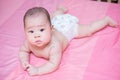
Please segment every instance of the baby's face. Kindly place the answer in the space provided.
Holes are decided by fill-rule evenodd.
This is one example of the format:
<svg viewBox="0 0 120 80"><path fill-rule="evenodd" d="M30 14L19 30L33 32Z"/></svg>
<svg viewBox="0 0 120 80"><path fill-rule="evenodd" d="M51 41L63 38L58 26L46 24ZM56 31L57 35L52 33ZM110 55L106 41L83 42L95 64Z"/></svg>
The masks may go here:
<svg viewBox="0 0 120 80"><path fill-rule="evenodd" d="M40 47L42 47L49 43L51 39L52 35L52 28L46 16L44 15L40 15L40 16L30 18L32 17L30 17L26 18L25 23L25 31L27 39L28 40L30 44Z"/></svg>

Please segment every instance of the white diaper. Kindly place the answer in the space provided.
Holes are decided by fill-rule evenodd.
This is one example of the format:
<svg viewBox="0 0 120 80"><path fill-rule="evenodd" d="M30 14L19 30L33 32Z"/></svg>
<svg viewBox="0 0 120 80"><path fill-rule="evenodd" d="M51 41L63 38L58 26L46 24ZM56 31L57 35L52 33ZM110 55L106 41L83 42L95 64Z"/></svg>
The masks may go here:
<svg viewBox="0 0 120 80"><path fill-rule="evenodd" d="M61 33L67 37L68 41L72 40L77 34L77 29L79 20L74 16L73 16L69 14L61 14L63 15L58 15L53 18L52 20L52 24L54 27L56 29L61 32Z"/></svg>

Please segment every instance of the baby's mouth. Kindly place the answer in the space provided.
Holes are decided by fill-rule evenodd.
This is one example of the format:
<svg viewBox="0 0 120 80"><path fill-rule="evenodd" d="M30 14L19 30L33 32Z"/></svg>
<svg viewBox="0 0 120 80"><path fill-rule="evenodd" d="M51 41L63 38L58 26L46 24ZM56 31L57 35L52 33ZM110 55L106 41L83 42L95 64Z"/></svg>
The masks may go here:
<svg viewBox="0 0 120 80"><path fill-rule="evenodd" d="M42 41L41 40L37 40L37 41L34 42L38 44L42 43Z"/></svg>

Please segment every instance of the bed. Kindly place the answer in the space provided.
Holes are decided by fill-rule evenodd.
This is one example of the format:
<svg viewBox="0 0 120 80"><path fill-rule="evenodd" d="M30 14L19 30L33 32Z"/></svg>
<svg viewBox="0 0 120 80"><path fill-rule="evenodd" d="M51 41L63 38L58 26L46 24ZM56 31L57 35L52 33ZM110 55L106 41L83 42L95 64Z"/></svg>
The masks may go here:
<svg viewBox="0 0 120 80"><path fill-rule="evenodd" d="M119 26L120 24L120 5L118 4L101 2L97 2L88 0L40 0L12 0L11 2L3 0L1 0L0 3L0 7L1 13L0 18L0 45L1 43L0 50L0 55L1 53L0 60L0 80L120 80L120 26L117 27L119 28L106 27L106 28L90 37L79 39L74 39L71 41L69 46L63 54L63 56L59 69L52 73L46 75L40 76L30 76L24 71L22 69L20 65L18 56L19 50L20 45L22 44L25 38L24 30L23 25L23 16L27 9L28 9L35 6L40 6L44 7L52 14L55 9L57 5L61 4L65 6L69 9L69 13L79 18L79 23L84 24L89 24L94 21L102 18L105 16L109 16L111 17L118 22ZM43 60L45 59L40 59L35 57L31 54L31 64L36 65L40 65L47 61Z"/></svg>

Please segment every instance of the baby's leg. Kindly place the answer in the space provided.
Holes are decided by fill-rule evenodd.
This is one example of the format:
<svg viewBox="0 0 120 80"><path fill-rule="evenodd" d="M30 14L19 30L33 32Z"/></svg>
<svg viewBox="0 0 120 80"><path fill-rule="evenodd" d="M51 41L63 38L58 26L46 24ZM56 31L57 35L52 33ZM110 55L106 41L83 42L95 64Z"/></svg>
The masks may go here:
<svg viewBox="0 0 120 80"><path fill-rule="evenodd" d="M52 16L52 18L57 15L66 13L68 10L66 7L62 6L58 6L54 12Z"/></svg>
<svg viewBox="0 0 120 80"><path fill-rule="evenodd" d="M78 30L78 36L77 34L76 38L86 37L89 36L98 31L99 31L104 28L108 25L112 27L117 27L117 25L116 21L115 21L109 17L106 17L100 20L98 20L89 25L79 25Z"/></svg>
<svg viewBox="0 0 120 80"><path fill-rule="evenodd" d="M100 20L98 20L94 22L90 25L91 28L90 29L91 33L93 33L102 29L108 25L112 27L117 27L117 22L111 18L107 16L106 17Z"/></svg>

